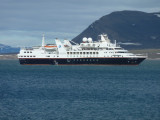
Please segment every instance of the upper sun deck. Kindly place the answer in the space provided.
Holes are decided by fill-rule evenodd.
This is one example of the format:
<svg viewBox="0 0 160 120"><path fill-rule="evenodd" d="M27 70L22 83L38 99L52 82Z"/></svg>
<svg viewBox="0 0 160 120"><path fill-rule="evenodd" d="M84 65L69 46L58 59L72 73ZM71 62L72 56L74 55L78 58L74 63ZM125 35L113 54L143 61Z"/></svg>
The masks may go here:
<svg viewBox="0 0 160 120"><path fill-rule="evenodd" d="M83 48L122 48L118 45L117 44L115 39L115 43L111 43L111 41L106 34L103 34L98 36L98 41L93 41L92 38L88 38L84 37L82 40L82 43L80 43L80 47Z"/></svg>

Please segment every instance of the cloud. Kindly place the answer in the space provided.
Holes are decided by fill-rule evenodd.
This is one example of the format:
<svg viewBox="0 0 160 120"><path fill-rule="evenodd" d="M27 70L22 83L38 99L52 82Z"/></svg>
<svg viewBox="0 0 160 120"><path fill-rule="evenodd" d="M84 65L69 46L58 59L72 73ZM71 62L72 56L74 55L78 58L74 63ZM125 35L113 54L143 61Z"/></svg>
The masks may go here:
<svg viewBox="0 0 160 120"><path fill-rule="evenodd" d="M74 33L52 32L33 31L32 32L28 31L21 31L13 30L9 30L7 31L0 31L0 43L3 44L9 45L15 47L26 47L24 46L29 47L34 46L41 45L42 35L45 34L45 40L46 44L50 43L54 43L55 38L57 38L61 40L67 39L70 40L77 35Z"/></svg>
<svg viewBox="0 0 160 120"><path fill-rule="evenodd" d="M25 44L25 40L32 39L35 41L38 41L39 37L43 32L48 34L52 33L52 36L64 38L65 37L72 38L76 36L85 29L92 23L96 20L103 16L108 14L114 11L127 10L138 10L148 12L155 12L160 11L160 1L158 0L101 0L22 0L1 0L0 9L0 17L1 15L0 24L0 42L5 43L9 45L15 45L16 41L17 43L23 45L24 42ZM31 41L30 45L34 44ZM37 43L39 42L34 42Z"/></svg>
<svg viewBox="0 0 160 120"><path fill-rule="evenodd" d="M143 9L148 12L152 10L150 9L155 9L159 8L160 4L159 0L140 0L142 1L136 0L111 0L113 1L107 0L66 0L68 1L60 0L29 0L25 1L19 0L2 0L0 6L0 12L1 18L0 22L4 24L0 24L0 29L21 30L38 30L43 29L46 31L60 31L67 32L67 31L71 32L76 30L76 32L80 32L81 31L90 24L100 17L109 13L113 11L128 9L133 9L131 10L137 9L138 11L138 9L143 11ZM80 29L76 29L80 27L78 26L84 26L84 27ZM67 28L69 27L70 29Z"/></svg>

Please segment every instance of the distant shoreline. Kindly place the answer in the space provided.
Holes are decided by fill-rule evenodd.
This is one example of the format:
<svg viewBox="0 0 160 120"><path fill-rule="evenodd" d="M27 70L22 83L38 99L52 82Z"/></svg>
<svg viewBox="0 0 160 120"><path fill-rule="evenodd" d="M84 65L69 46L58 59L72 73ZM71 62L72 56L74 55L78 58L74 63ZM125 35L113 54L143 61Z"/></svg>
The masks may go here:
<svg viewBox="0 0 160 120"><path fill-rule="evenodd" d="M0 54L0 60L18 60L17 54Z"/></svg>
<svg viewBox="0 0 160 120"><path fill-rule="evenodd" d="M150 59L152 58L148 58L145 60L153 60L155 61L158 60L156 61L160 60L160 58Z"/></svg>

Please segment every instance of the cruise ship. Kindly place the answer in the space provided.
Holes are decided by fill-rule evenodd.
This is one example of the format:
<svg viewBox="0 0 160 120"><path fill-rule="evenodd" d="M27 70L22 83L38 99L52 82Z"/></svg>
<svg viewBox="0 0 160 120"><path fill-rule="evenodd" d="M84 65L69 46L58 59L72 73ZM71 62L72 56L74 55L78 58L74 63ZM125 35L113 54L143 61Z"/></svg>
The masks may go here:
<svg viewBox="0 0 160 120"><path fill-rule="evenodd" d="M98 36L98 40L93 42L92 38L88 38L84 37L81 43L79 44L72 42L74 41L64 40L62 41L58 39L55 39L55 44L45 44L45 39L43 34L42 41L42 45L40 46L29 48L23 48L21 49L19 55L18 53L18 57L20 64L25 65L137 65L147 58L147 56L139 54L135 54L131 53L127 50L124 49L117 44L116 41L112 44L111 41L106 34L102 34Z"/></svg>

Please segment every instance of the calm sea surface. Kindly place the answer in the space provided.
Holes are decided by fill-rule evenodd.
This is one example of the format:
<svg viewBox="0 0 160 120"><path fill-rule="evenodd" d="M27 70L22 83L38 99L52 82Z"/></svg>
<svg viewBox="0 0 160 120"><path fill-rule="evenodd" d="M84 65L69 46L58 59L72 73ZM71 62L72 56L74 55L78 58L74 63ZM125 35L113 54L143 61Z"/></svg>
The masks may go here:
<svg viewBox="0 0 160 120"><path fill-rule="evenodd" d="M0 60L0 120L160 120L160 61L151 61L147 60L138 66L25 66L19 65L18 61L14 60L8 60L6 61Z"/></svg>

